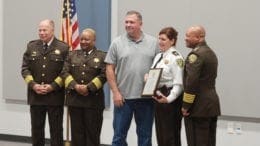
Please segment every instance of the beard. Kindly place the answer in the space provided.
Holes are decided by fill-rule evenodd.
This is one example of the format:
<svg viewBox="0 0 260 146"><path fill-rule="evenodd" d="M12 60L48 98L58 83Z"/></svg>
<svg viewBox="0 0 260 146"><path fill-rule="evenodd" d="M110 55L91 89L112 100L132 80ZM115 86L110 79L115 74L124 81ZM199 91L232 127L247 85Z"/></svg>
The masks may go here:
<svg viewBox="0 0 260 146"><path fill-rule="evenodd" d="M186 42L186 47L191 48L195 48L197 44L189 42Z"/></svg>

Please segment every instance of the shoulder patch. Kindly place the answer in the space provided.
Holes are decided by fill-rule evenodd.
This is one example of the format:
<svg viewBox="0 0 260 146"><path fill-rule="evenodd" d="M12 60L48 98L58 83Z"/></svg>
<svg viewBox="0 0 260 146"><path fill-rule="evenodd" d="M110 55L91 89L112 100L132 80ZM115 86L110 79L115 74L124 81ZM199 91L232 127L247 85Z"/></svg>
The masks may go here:
<svg viewBox="0 0 260 146"><path fill-rule="evenodd" d="M189 63L193 63L196 62L197 58L198 58L197 55L193 54L189 55L188 59Z"/></svg>
<svg viewBox="0 0 260 146"><path fill-rule="evenodd" d="M174 51L171 53L176 56L180 55L179 54L178 52Z"/></svg>
<svg viewBox="0 0 260 146"><path fill-rule="evenodd" d="M180 68L183 68L184 66L184 60L180 58L176 60L177 64Z"/></svg>

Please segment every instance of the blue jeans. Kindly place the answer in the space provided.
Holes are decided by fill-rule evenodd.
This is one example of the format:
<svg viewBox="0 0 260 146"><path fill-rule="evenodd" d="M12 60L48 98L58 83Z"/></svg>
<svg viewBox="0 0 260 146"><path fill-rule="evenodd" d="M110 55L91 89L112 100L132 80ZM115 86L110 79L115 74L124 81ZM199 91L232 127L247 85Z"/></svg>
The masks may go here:
<svg viewBox="0 0 260 146"><path fill-rule="evenodd" d="M151 99L133 99L129 100L125 100L124 106L120 107L114 107L114 117L113 122L114 134L112 144L112 146L127 146L126 138L127 136L128 131L130 127L131 121L134 114L134 116L136 124L136 131L138 139L138 146L152 146L151 142L152 136L152 131L153 117L154 111L153 100Z"/></svg>

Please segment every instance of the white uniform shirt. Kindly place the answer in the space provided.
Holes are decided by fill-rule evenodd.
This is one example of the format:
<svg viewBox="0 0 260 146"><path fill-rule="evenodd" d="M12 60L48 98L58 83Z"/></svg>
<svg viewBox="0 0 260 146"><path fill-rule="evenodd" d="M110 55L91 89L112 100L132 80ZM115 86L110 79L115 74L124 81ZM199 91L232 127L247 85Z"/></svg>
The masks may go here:
<svg viewBox="0 0 260 146"><path fill-rule="evenodd" d="M172 102L173 101L182 93L183 89L183 74L184 60L181 54L173 47L172 47L167 50L167 51L159 53L158 53L154 59L153 63L152 68L161 68L163 69L160 81L158 86L161 87L164 85L165 85L168 87L173 87L171 90L171 91L167 98L168 103ZM160 59L161 57L161 55L163 55L162 59ZM155 65L156 63L156 67Z"/></svg>

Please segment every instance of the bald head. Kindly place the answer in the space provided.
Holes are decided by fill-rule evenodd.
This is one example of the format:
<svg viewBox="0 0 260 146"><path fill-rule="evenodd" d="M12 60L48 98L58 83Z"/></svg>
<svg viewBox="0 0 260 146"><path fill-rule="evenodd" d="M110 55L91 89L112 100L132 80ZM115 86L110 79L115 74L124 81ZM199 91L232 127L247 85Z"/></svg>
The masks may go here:
<svg viewBox="0 0 260 146"><path fill-rule="evenodd" d="M193 26L189 27L187 31L186 32L186 36L185 40L186 42L186 46L190 48L194 48L200 43L205 41L205 38L206 34L205 30L203 26L197 25L198 26Z"/></svg>
<svg viewBox="0 0 260 146"><path fill-rule="evenodd" d="M199 37L205 38L206 32L205 34L205 30L203 26L198 26L200 25L196 26L191 26L187 31L187 33L190 33Z"/></svg>

